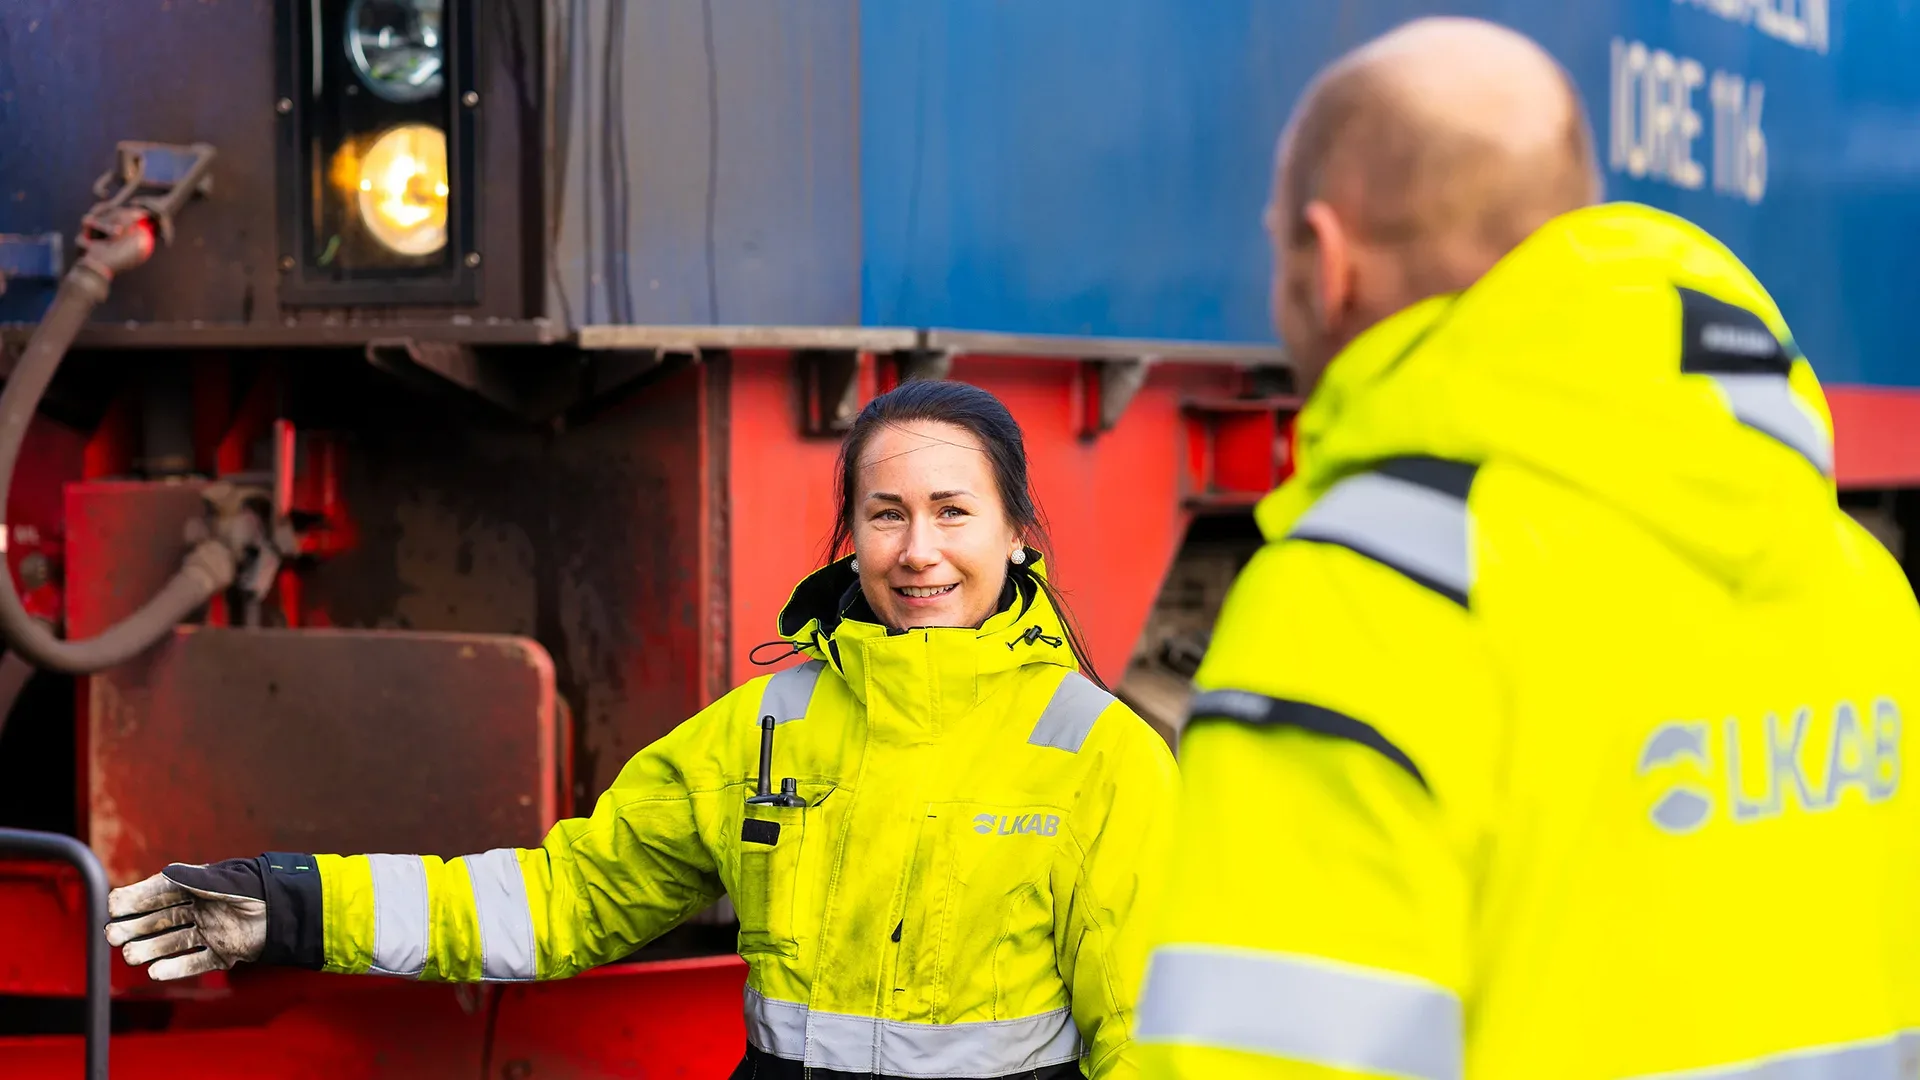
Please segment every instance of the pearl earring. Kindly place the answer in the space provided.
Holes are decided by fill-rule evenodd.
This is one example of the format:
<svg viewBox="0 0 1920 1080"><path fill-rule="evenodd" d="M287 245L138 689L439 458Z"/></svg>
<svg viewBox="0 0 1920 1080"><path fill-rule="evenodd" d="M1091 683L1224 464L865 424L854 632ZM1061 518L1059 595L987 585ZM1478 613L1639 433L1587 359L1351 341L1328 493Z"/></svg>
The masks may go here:
<svg viewBox="0 0 1920 1080"><path fill-rule="evenodd" d="M1010 558L1012 563L1016 565L1021 565L1025 563L1027 557L1025 547L1015 549Z"/></svg>
<svg viewBox="0 0 1920 1080"><path fill-rule="evenodd" d="M860 566L857 557L850 560L849 566L851 571L855 572L857 574L860 570Z"/></svg>

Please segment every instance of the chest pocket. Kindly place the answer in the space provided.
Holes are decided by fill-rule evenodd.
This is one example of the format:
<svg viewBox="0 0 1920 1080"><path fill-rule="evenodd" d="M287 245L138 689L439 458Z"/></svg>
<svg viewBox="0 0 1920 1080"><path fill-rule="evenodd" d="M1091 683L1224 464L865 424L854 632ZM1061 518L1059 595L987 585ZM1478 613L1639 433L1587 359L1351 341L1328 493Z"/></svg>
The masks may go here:
<svg viewBox="0 0 1920 1080"><path fill-rule="evenodd" d="M1055 922L1052 869L1064 837L1064 813L1048 806L955 802L929 805L907 882L897 948L893 1015L897 1018L942 1023L1030 1016L1066 1004L1066 990L1058 974L1054 946Z"/></svg>
<svg viewBox="0 0 1920 1080"><path fill-rule="evenodd" d="M836 785L824 782L800 783L797 790L806 806L746 805L737 837L734 878L729 891L739 923L738 947L741 954L772 954L790 958L797 955L797 937L807 929L797 924L802 912L812 911L807 893L810 879L807 870L809 823L817 824L825 812L824 804Z"/></svg>

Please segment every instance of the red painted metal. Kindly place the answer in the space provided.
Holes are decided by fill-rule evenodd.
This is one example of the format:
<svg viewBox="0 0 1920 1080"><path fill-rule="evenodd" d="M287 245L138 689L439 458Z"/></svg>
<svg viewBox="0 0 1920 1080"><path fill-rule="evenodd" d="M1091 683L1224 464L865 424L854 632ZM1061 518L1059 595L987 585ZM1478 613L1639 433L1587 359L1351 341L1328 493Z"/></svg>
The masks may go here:
<svg viewBox="0 0 1920 1080"><path fill-rule="evenodd" d="M298 555L309 562L336 557L353 549L358 543L358 531L341 495L341 479L345 464L341 438L328 432L295 431L289 422L276 419L274 426L277 447L275 478L276 504L288 511L298 530ZM290 562L277 574L273 596L283 625L291 629L302 626L327 627L334 623L324 608L310 609L305 600L303 567Z"/></svg>
<svg viewBox="0 0 1920 1080"><path fill-rule="evenodd" d="M232 368L226 356L218 354L196 356L192 365L192 423L195 451L195 470L203 474L213 475L217 467L219 447L232 417L233 404Z"/></svg>
<svg viewBox="0 0 1920 1080"><path fill-rule="evenodd" d="M729 466L725 474L729 542L726 553L731 639L720 681L730 686L769 669L752 666L748 656L755 644L777 639L777 617L793 587L808 571L822 564L833 518L833 471L839 444L838 438L801 438L804 408L791 360L785 353L738 353L731 360L727 423Z"/></svg>
<svg viewBox="0 0 1920 1080"><path fill-rule="evenodd" d="M1185 402L1187 459L1180 492L1183 503L1193 509L1242 508L1252 506L1282 482L1290 470L1291 419L1300 402L1296 397L1260 398L1203 398Z"/></svg>
<svg viewBox="0 0 1920 1080"><path fill-rule="evenodd" d="M81 997L85 991L85 898L78 872L69 866L21 860L0 860L0 995Z"/></svg>
<svg viewBox="0 0 1920 1080"><path fill-rule="evenodd" d="M1841 385L1825 387L1835 429L1836 474L1839 487L1853 489L1920 487L1920 394L1920 390L1888 389Z"/></svg>
<svg viewBox="0 0 1920 1080"><path fill-rule="evenodd" d="M282 418L273 420L271 426L272 464L272 505L276 513L285 513L292 507L295 471L298 463L297 445L297 433L293 424Z"/></svg>
<svg viewBox="0 0 1920 1080"><path fill-rule="evenodd" d="M68 588L66 594L68 636L75 638L91 637L136 611L176 573L188 548L184 532L187 522L204 516L203 482L155 483L126 480L101 480L70 484L66 490Z"/></svg>
<svg viewBox="0 0 1920 1080"><path fill-rule="evenodd" d="M358 543L358 532L341 492L342 477L346 467L344 448L339 437L330 433L308 431L299 433L296 452L297 466L293 472L290 506L300 529L300 554L324 559L339 555L353 548Z"/></svg>
<svg viewBox="0 0 1920 1080"><path fill-rule="evenodd" d="M57 626L64 615L65 542L66 538L63 486L80 478L85 466L87 436L41 416L32 420L24 437L5 509L5 533L0 549L28 613Z"/></svg>
<svg viewBox="0 0 1920 1080"><path fill-rule="evenodd" d="M644 965L645 971L603 968L572 980L507 988L501 1003L496 1037L491 1056L493 1076L547 1080L629 1077L721 1079L738 1063L745 1045L742 999L746 967L737 956L722 956Z"/></svg>
<svg viewBox="0 0 1920 1080"><path fill-rule="evenodd" d="M216 474L223 476L248 471L253 463L253 450L260 441L268 437L279 411L280 380L275 369L268 367L258 373L217 448L215 456Z"/></svg>
<svg viewBox="0 0 1920 1080"><path fill-rule="evenodd" d="M484 1075L495 1080L722 1078L740 1059L745 1039L741 1008L746 965L735 956L611 966L560 982L481 988L283 972L235 973L234 992L174 1003L170 1030L117 1035L110 1046L114 1075L151 1080L465 1080ZM62 1080L79 1074L83 1049L77 1036L0 1037L0 1061L9 1080Z"/></svg>
<svg viewBox="0 0 1920 1080"><path fill-rule="evenodd" d="M1230 394L1239 380L1236 372L1171 364L1155 366L1114 429L1090 439L1079 438L1080 414L1073 408L1074 366L1040 359L983 358L957 360L952 376L986 387L1008 405L1025 432L1035 491L1045 510L1055 550L1047 553L1058 583L1084 633L1095 664L1102 674L1117 681L1145 623L1154 599L1186 531L1188 516L1177 504L1180 449L1185 422L1179 404L1190 396Z"/></svg>
<svg viewBox="0 0 1920 1080"><path fill-rule="evenodd" d="M114 398L100 422L89 436L84 452L83 476L88 480L127 475L131 470L137 431L137 410L134 395L128 391Z"/></svg>

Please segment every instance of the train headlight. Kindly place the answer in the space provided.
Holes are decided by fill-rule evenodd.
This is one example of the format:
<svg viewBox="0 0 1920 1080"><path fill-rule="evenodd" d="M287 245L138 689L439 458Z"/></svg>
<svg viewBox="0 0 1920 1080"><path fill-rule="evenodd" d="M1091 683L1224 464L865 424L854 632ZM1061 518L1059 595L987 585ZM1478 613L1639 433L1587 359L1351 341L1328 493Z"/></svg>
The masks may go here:
<svg viewBox="0 0 1920 1080"><path fill-rule="evenodd" d="M357 201L362 220L376 241L395 252L407 256L426 256L440 250L446 244L449 191L445 136L440 130L424 124L408 124L380 134L360 162Z"/></svg>
<svg viewBox="0 0 1920 1080"><path fill-rule="evenodd" d="M283 0L275 4L281 52L277 68L281 125L277 166L281 193L279 303L337 306L469 304L479 302L479 254L475 248L478 194L476 120L481 103L475 82L476 0Z"/></svg>
<svg viewBox="0 0 1920 1080"><path fill-rule="evenodd" d="M346 16L346 46L356 74L369 90L387 100L398 103L418 102L439 94L444 84L445 54L443 30L443 4L438 0L353 0Z"/></svg>

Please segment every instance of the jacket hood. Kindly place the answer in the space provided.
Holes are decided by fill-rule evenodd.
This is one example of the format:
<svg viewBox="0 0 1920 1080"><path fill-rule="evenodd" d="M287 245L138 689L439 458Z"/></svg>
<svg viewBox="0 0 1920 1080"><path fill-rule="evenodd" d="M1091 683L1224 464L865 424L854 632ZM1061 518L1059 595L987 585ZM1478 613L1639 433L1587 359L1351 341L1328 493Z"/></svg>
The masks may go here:
<svg viewBox="0 0 1920 1080"><path fill-rule="evenodd" d="M881 623L862 594L849 555L813 572L796 586L778 618L781 637L807 658L822 660L839 672L862 701L867 700L868 653L893 645L912 645L927 655L927 674L944 682L967 680L976 685L975 693L946 695L957 704L962 696L970 707L981 677L1011 671L1030 664L1045 664L1079 670L1059 615L1042 586L1046 574L1044 560L1031 548L1029 562L1011 568L998 610L978 628L919 628L895 631Z"/></svg>
<svg viewBox="0 0 1920 1080"><path fill-rule="evenodd" d="M1332 484L1383 459L1416 454L1533 470L1631 518L1697 567L1738 590L1765 590L1792 582L1795 563L1824 538L1836 498L1830 473L1832 428L1824 396L1772 300L1751 273L1713 237L1678 217L1634 204L1610 204L1571 212L1544 225L1469 289L1420 302L1370 329L1336 357L1298 419L1296 474L1262 502L1256 514L1266 536L1277 537ZM1718 303L1751 312L1777 339L1793 393L1781 398L1809 453L1737 420L1726 387L1709 374L1682 373L1683 339L1700 325L1686 308Z"/></svg>

